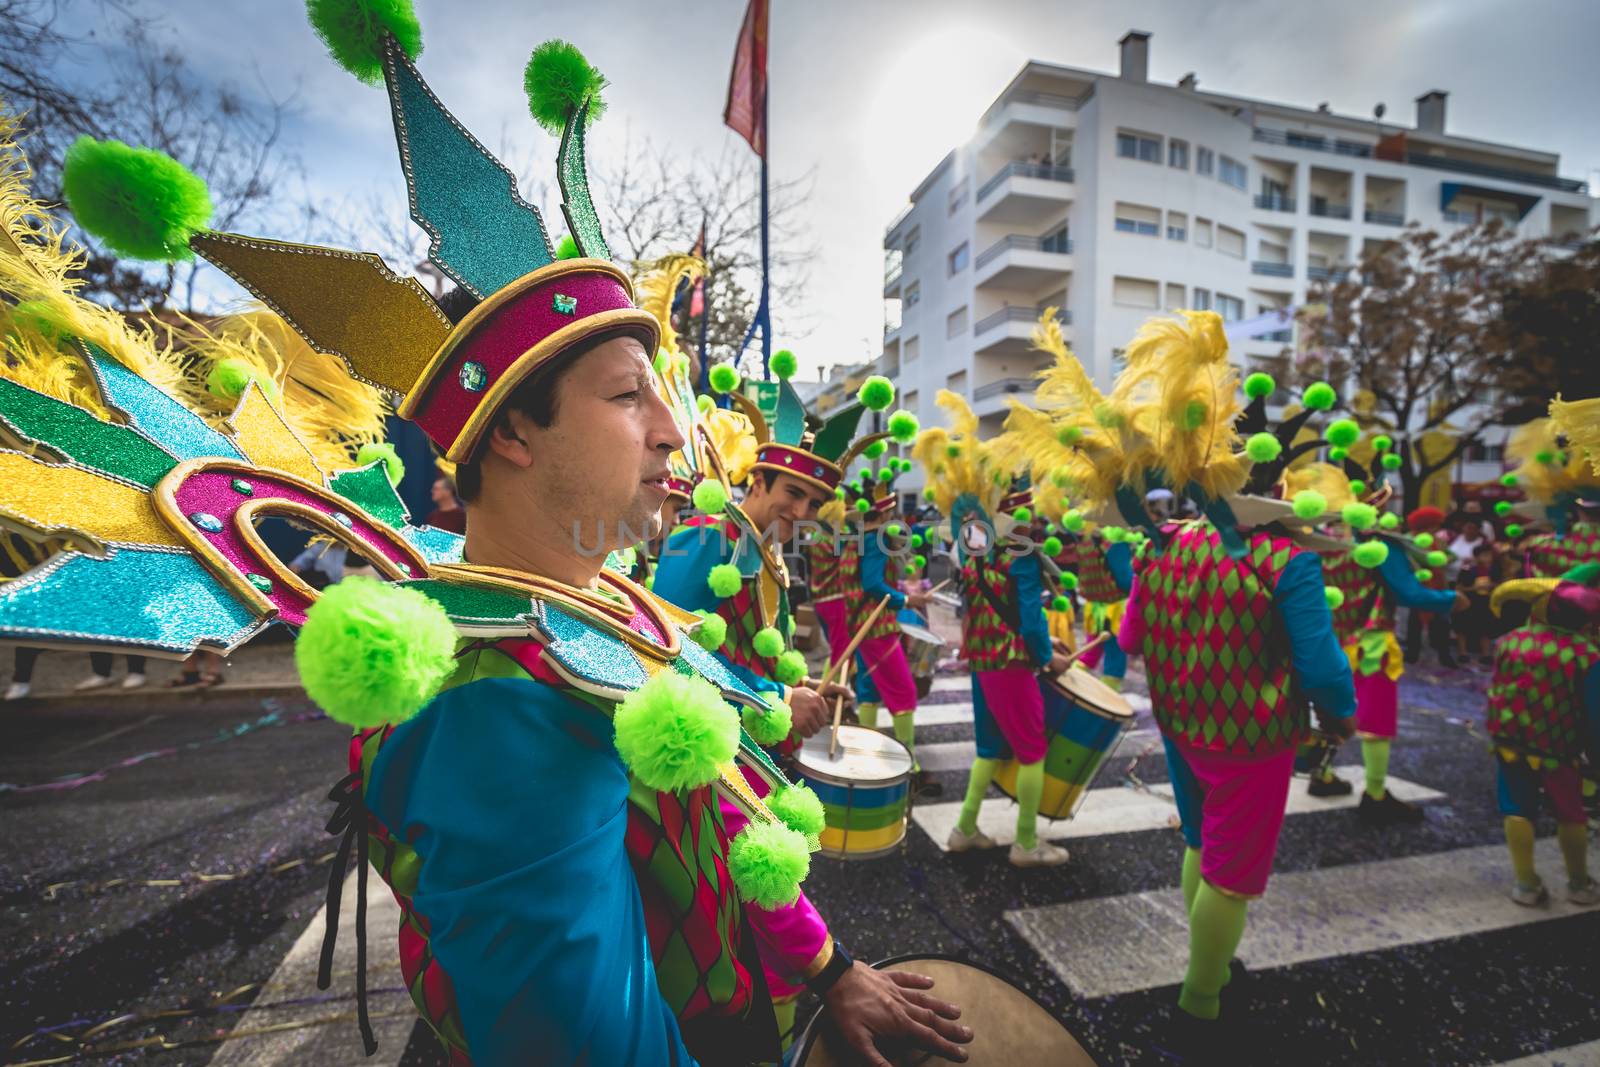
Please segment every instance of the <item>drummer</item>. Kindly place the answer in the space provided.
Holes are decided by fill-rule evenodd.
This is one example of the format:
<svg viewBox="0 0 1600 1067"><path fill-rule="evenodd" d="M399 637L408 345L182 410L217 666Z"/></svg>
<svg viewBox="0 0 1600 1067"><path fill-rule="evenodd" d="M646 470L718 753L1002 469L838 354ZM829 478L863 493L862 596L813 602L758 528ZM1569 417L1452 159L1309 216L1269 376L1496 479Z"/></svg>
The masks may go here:
<svg viewBox="0 0 1600 1067"><path fill-rule="evenodd" d="M933 428L920 434L914 454L924 465L935 502L950 518L961 565L959 582L967 608L963 624L962 655L971 669L976 751L958 821L946 844L954 852L997 847L995 841L977 827L980 805L1008 750L1018 764L1016 839L1009 852L1009 863L1022 868L1058 866L1068 861L1068 851L1037 838L1037 817L1044 790L1046 743L1044 698L1037 672L1044 668L1057 673L1068 668L1068 657L1054 650L1045 617L1039 556L1035 550L1020 551L1007 539L1015 524L1032 522L1025 499L1012 497L1013 513L1001 513L1003 477L998 485L991 443L977 440L977 422L962 396L941 389L937 402L952 415L954 429Z"/></svg>

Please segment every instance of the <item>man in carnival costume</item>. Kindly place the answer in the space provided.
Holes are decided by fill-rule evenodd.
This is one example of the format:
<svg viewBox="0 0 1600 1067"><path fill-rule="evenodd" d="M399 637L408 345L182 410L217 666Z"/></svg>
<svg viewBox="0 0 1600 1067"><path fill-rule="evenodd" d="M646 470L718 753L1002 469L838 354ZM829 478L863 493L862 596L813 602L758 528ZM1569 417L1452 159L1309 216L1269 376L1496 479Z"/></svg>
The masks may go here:
<svg viewBox="0 0 1600 1067"><path fill-rule="evenodd" d="M121 253L166 259L199 252L252 291L317 349L400 398L397 411L423 428L456 471L468 514L466 540L411 526L377 464L318 483L260 448L232 460L225 442L187 443L184 462L155 487L156 511L218 582L262 620L301 625L295 656L308 696L356 730L331 829L345 831L330 883L330 933L345 863L354 849L363 883L368 855L401 904L400 967L414 1000L455 1063L748 1064L776 1059L779 1039L747 908L792 904L823 818L815 796L790 784L746 733L787 733L788 707L742 682L691 636L703 622L601 566L606 553L652 531L669 492L670 457L686 440L652 378L659 329L610 257L586 184L583 140L605 82L570 44L549 41L535 50L525 77L533 117L561 135L557 177L577 258L556 260L539 213L517 196L513 178L441 105L413 66L421 33L409 6L330 0L310 5L314 25L342 66L387 90L414 217L433 237L429 258L467 294L450 316L412 279L393 275L376 256L208 231L205 187L171 159L116 143L81 142L70 152L63 183L77 220ZM848 1040L869 1057L873 1034L898 1034L960 1058L953 1008L926 994L927 980L871 971L838 955L826 999ZM346 580L317 596L265 558L247 531L255 515L286 512L361 551L388 582ZM272 430L250 390L233 417L242 444ZM731 834L720 801L738 807L747 825ZM741 770L750 769L768 789L758 797Z"/></svg>
<svg viewBox="0 0 1600 1067"><path fill-rule="evenodd" d="M1035 397L1040 410L1016 409L1007 426L1031 455L1036 479L1059 474L1092 509L1089 518L1146 527L1154 550L1134 586L1119 638L1127 651L1144 655L1155 719L1162 733L1186 845L1181 882L1190 922L1190 954L1174 1021L1176 1042L1193 1060L1208 1062L1226 1045L1217 1020L1246 918L1247 902L1265 891L1285 811L1295 747L1308 731L1308 703L1315 703L1322 730L1348 736L1355 700L1349 665L1334 636L1319 560L1305 545L1325 547L1308 528L1329 518L1327 501L1314 492L1298 493L1292 503L1278 498L1284 470L1307 447L1295 442L1312 409L1268 433L1264 399L1276 386L1264 375L1250 382L1251 405L1241 414L1220 317L1211 312L1185 312L1182 320L1163 318L1147 323L1127 348L1127 364L1109 396L1100 394L1077 361L1062 357ZM1144 493L1161 484L1202 504L1204 520L1156 529L1143 506Z"/></svg>
<svg viewBox="0 0 1600 1067"><path fill-rule="evenodd" d="M1016 761L1017 828L1008 859L1017 867L1059 866L1069 860L1067 850L1037 838L1037 815L1044 791L1045 703L1038 672L1065 670L1068 660L1053 647L1044 611L1040 557L1029 542L1009 538L1019 518L1000 509L1012 483L1010 469L996 459L994 446L977 438L978 421L960 395L941 389L937 403L951 414L952 428L932 428L920 434L913 454L925 469L934 503L949 519L960 566L959 583L966 610L963 620L961 655L971 671L976 751L958 821L949 836L948 849L956 852L996 847L995 841L979 829L976 821L987 789L1006 760Z"/></svg>
<svg viewBox="0 0 1600 1067"><path fill-rule="evenodd" d="M1523 543L1525 554L1524 568L1527 577L1557 577L1581 563L1600 562L1600 473L1583 447L1570 439L1552 418L1540 418L1515 429L1508 442L1506 453L1518 462L1517 468L1503 477L1505 485L1522 488L1529 500L1518 509L1550 525L1550 531L1528 537ZM1502 502L1495 507L1502 517L1514 511L1511 504ZM1512 538L1521 535L1520 525L1513 523L1506 528ZM1568 407L1581 410L1576 403Z"/></svg>

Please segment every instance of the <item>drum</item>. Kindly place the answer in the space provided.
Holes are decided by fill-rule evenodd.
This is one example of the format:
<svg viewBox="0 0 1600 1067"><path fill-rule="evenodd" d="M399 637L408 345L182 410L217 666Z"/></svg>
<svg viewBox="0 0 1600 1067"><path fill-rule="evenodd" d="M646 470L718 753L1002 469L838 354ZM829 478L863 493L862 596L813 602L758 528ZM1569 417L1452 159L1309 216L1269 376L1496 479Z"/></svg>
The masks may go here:
<svg viewBox="0 0 1600 1067"><path fill-rule="evenodd" d="M829 759L830 729L825 729L805 740L795 758L800 777L817 795L824 805L825 827L821 835L821 854L840 859L869 859L891 853L905 837L912 756L895 738L857 725L842 725L839 730L839 741L835 758Z"/></svg>
<svg viewBox="0 0 1600 1067"><path fill-rule="evenodd" d="M1047 749L1045 760L1045 780L1039 813L1053 820L1072 817L1102 765L1133 721L1133 709L1121 695L1085 669L1074 667L1055 677L1044 679ZM998 769L993 782L1007 795L1016 798L1017 763L1010 760Z"/></svg>
<svg viewBox="0 0 1600 1067"><path fill-rule="evenodd" d="M931 977L936 983L931 993L962 1008L961 1021L973 1030L973 1041L965 1046L971 1067L1030 1067L1037 1064L1052 1067L1097 1067L1080 1043L1037 1001L1007 980L979 966L939 956L905 956L875 965L877 969L906 971ZM799 1042L794 1067L842 1067L860 1062L858 1056L846 1047L826 1021L825 1010L812 1018ZM881 1048L887 1061L897 1066L946 1062L921 1050Z"/></svg>
<svg viewBox="0 0 1600 1067"><path fill-rule="evenodd" d="M931 690L939 659L946 645L946 641L920 621L910 621L902 613L901 626L908 661L916 686L918 697L926 697Z"/></svg>

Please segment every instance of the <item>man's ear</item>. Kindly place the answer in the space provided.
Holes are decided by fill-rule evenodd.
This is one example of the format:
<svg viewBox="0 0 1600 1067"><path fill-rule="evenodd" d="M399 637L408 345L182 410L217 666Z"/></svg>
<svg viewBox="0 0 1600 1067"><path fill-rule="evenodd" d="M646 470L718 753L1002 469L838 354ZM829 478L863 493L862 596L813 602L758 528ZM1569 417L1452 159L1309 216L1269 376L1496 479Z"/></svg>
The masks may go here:
<svg viewBox="0 0 1600 1067"><path fill-rule="evenodd" d="M506 412L502 418L496 419L490 433L488 443L488 450L519 468L527 468L533 463L533 451L529 442L531 422L521 413L514 410Z"/></svg>

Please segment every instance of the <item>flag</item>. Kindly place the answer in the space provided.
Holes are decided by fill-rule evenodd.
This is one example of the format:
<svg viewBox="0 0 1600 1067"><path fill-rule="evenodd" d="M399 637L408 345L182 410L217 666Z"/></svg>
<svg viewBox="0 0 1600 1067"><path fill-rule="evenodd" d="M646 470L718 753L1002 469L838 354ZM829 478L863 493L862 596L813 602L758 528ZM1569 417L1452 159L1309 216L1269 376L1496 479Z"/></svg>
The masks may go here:
<svg viewBox="0 0 1600 1067"><path fill-rule="evenodd" d="M725 124L744 137L759 157L766 159L766 127L767 51L768 0L750 0L736 46L724 115Z"/></svg>

